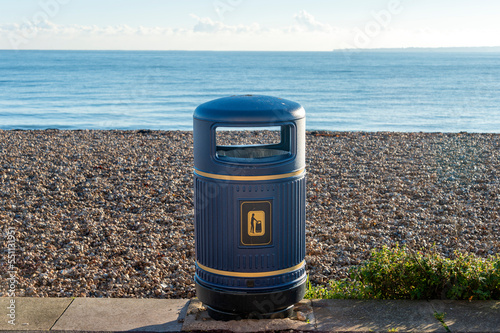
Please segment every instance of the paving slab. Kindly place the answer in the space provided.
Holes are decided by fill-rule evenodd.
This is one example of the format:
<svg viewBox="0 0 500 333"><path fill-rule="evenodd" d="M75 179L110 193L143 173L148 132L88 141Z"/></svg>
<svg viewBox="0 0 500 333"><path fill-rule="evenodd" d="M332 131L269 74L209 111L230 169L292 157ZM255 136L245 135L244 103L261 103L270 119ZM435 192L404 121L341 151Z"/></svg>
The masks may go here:
<svg viewBox="0 0 500 333"><path fill-rule="evenodd" d="M315 321L313 311L310 300L303 300L294 306L294 314L292 317L283 319L251 319L224 321L218 321L211 319L202 303L197 299L192 299L188 308L182 331L225 331L241 333L252 332L279 331L291 330L302 331L311 331L315 329Z"/></svg>
<svg viewBox="0 0 500 333"><path fill-rule="evenodd" d="M461 301L439 300L434 300L430 302L435 312L444 315L444 322L452 332L500 332L500 301Z"/></svg>
<svg viewBox="0 0 500 333"><path fill-rule="evenodd" d="M133 331L156 332L177 332L181 331L183 318L184 318L189 300L185 299L144 299L122 298L76 298L53 327L52 330L91 331Z"/></svg>
<svg viewBox="0 0 500 333"><path fill-rule="evenodd" d="M70 298L42 298L20 297L12 298L0 297L0 313L1 317L0 326L0 330L49 330L68 307L73 300ZM14 320L9 323L13 318Z"/></svg>
<svg viewBox="0 0 500 333"><path fill-rule="evenodd" d="M382 300L314 300L312 301L316 322L316 326L318 331L366 332L371 331L379 331L418 332L446 332L445 328L434 316L434 310L429 301L416 301L394 300L390 301Z"/></svg>

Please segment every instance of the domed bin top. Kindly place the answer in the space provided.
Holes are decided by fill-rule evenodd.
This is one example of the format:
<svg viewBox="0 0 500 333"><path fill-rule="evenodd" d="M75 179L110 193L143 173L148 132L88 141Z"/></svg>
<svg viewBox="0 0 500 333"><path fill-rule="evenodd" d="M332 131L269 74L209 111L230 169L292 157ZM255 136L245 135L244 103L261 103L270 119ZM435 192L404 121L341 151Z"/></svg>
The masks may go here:
<svg viewBox="0 0 500 333"><path fill-rule="evenodd" d="M269 96L255 95L242 95L238 96L234 96L217 99L200 105L196 109L194 113L194 118L200 120L216 122L225 122L244 125L256 122L270 124L270 123L292 121L304 118L305 112L301 105L295 102L288 100Z"/></svg>
<svg viewBox="0 0 500 333"><path fill-rule="evenodd" d="M194 158L195 172L199 175L226 175L232 179L241 179L246 175L258 176L288 173L304 169L305 163L305 111L300 104L289 100L269 96L255 95L244 95L221 98L199 105L193 115Z"/></svg>

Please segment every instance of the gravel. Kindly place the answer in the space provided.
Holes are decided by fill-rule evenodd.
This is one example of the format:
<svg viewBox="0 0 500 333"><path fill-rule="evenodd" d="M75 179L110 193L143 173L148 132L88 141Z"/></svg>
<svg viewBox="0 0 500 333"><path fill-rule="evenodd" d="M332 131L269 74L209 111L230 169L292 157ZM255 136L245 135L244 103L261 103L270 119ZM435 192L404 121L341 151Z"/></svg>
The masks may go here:
<svg viewBox="0 0 500 333"><path fill-rule="evenodd" d="M8 228L15 228L16 296L85 297L131 297L194 298L194 244L192 166L192 132L174 131L77 131L43 130L39 131L0 131L0 223L4 237ZM446 257L454 256L454 251L473 253L485 257L500 252L500 135L463 133L323 132L307 132L307 267L313 284L324 284L331 279L345 277L350 267L366 260L371 249L398 244L423 251L433 248ZM0 286L0 296L8 296L7 236L0 239L2 282Z"/></svg>

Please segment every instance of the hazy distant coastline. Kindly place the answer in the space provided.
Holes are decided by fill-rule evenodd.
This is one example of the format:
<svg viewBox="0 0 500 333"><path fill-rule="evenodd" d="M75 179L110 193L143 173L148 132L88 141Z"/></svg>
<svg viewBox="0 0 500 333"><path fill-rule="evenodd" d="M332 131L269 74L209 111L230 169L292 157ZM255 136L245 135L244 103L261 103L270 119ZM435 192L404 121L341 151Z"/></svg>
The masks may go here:
<svg viewBox="0 0 500 333"><path fill-rule="evenodd" d="M397 48L376 48L370 49L358 48L338 49L334 49L333 52L341 52L345 51L354 52L423 52L478 52L476 53L485 52L490 52L494 53L496 52L500 52L500 46L496 46L492 47L437 47L433 48L429 47L419 47Z"/></svg>

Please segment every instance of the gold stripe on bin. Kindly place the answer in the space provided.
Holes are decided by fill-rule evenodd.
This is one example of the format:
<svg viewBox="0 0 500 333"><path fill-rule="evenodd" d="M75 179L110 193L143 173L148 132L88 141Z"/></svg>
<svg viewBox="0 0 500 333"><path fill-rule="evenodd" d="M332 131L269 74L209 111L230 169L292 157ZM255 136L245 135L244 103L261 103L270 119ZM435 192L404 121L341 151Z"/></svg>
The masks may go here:
<svg viewBox="0 0 500 333"><path fill-rule="evenodd" d="M303 261L296 265L292 267L284 269L274 271L262 272L240 272L226 271L210 268L201 264L197 261L196 264L199 268L211 273L225 276L236 277L250 278L265 277L283 274L286 273L291 272L300 268L305 265L305 259Z"/></svg>
<svg viewBox="0 0 500 333"><path fill-rule="evenodd" d="M215 179L223 180L244 181L254 181L273 180L280 179L297 176L303 173L306 170L303 168L297 171L289 173L272 175L258 176L244 176L224 175L214 174L201 171L197 169L194 169L195 174L205 177Z"/></svg>

